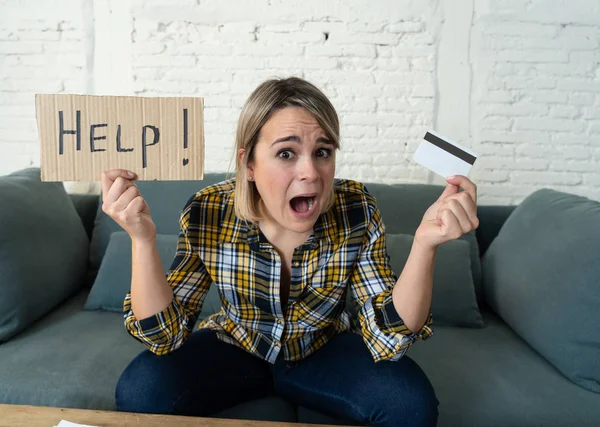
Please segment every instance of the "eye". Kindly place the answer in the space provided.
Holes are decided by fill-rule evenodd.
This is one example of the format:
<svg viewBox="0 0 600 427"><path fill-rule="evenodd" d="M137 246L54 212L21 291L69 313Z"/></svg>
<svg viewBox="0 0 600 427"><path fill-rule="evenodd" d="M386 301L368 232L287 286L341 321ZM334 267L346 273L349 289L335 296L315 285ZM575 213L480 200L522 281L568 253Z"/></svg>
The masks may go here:
<svg viewBox="0 0 600 427"><path fill-rule="evenodd" d="M331 156L331 149L327 149L324 148L317 150L317 154L316 152L317 157L323 158L327 158Z"/></svg>
<svg viewBox="0 0 600 427"><path fill-rule="evenodd" d="M288 160L292 158L293 158L294 154L291 150L287 149L282 149L284 150L280 150L277 154L278 157L283 160Z"/></svg>

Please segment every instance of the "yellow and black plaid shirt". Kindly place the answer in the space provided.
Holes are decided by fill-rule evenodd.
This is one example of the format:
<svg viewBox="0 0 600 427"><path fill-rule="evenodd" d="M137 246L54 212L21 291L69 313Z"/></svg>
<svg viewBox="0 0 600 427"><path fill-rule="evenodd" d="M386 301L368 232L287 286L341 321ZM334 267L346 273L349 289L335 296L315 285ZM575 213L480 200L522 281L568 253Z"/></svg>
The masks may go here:
<svg viewBox="0 0 600 427"><path fill-rule="evenodd" d="M341 332L353 329L349 311L345 310L348 291L358 314L358 328L375 361L399 359L415 340L428 338L431 334L431 314L422 330L414 334L406 327L393 306L392 289L397 279L390 267L386 248L384 226L374 200L361 183L348 180L335 180L335 202L333 207L319 217L308 240L293 252L289 301L281 307L280 292L281 258L256 225L240 220L234 213L234 179L204 188L190 199L180 216L181 231L175 258L166 278L174 291L174 301L160 313L142 320L136 319L131 309L130 294L125 297L124 308L126 329L153 352L161 355L177 349L192 331L210 285L217 286L222 306L221 311L200 322L198 328L212 328L221 340L241 347L272 364L282 352L286 360L298 360L306 357L321 347L333 336Z"/></svg>

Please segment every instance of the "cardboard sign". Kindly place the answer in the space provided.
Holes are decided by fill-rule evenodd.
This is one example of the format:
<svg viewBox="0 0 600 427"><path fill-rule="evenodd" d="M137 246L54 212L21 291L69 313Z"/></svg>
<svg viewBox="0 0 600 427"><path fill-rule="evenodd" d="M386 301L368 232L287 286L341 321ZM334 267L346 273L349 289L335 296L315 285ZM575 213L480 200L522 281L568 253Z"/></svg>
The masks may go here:
<svg viewBox="0 0 600 427"><path fill-rule="evenodd" d="M41 149L41 176L43 181L99 181L102 171L120 168L134 171L140 180L192 180L203 179L204 157L203 98L162 98L53 94L36 94L36 112Z"/></svg>

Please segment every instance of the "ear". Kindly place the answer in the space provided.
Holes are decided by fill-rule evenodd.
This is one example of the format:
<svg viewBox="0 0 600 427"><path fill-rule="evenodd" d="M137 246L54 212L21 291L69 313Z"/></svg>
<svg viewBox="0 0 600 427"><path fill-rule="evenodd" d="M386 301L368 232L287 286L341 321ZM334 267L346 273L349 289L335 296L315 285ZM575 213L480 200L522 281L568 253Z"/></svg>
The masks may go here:
<svg viewBox="0 0 600 427"><path fill-rule="evenodd" d="M246 151L243 147L238 150L238 164L239 164L241 168L244 164L245 157L246 155ZM246 165L248 177L252 175L254 171L254 167L253 162L249 160Z"/></svg>

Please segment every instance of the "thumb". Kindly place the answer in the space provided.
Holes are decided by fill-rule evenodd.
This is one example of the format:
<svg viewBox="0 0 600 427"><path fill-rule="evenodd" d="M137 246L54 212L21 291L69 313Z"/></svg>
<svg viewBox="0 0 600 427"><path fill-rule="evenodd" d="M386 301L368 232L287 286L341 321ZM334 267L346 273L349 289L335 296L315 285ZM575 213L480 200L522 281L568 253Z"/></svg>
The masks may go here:
<svg viewBox="0 0 600 427"><path fill-rule="evenodd" d="M458 193L460 188L458 185L450 184L452 183L447 183L447 185L443 192L436 201L441 201L445 199L447 196Z"/></svg>

